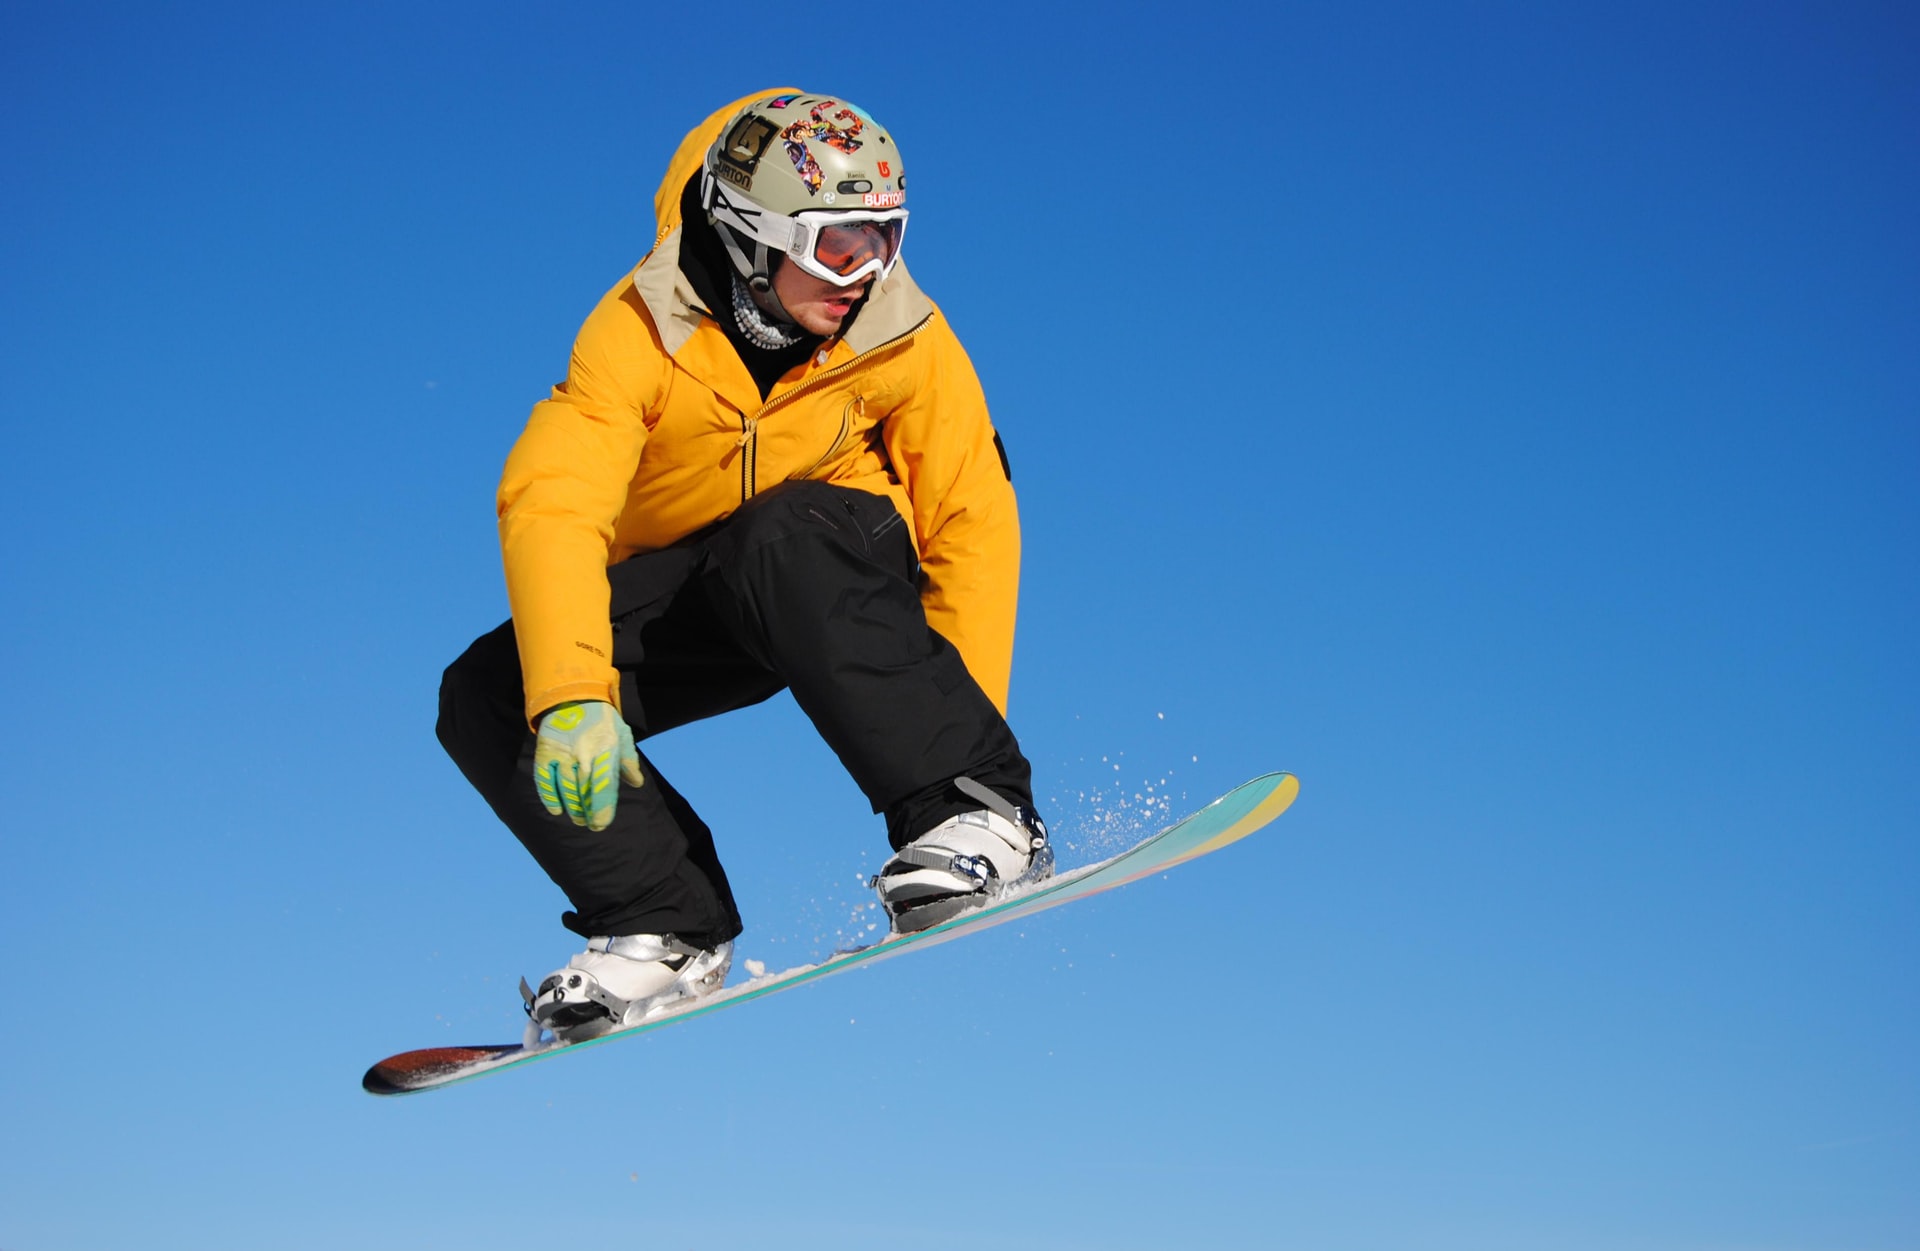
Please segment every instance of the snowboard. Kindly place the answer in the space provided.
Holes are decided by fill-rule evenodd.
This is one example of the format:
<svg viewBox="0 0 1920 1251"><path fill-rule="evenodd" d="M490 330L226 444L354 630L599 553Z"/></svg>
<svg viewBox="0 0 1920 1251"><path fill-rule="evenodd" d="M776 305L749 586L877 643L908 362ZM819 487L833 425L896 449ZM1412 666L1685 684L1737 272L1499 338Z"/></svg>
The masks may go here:
<svg viewBox="0 0 1920 1251"><path fill-rule="evenodd" d="M1270 773L1242 784L1205 807L1113 857L1060 874L987 906L913 934L891 935L872 945L836 953L822 962L758 976L697 999L682 1000L637 1023L576 1043L547 1042L435 1047L398 1053L373 1065L363 1076L362 1088L375 1095L398 1095L430 1090L703 1017L875 961L939 943L1101 893L1219 849L1264 827L1286 810L1298 792L1298 781L1288 773Z"/></svg>

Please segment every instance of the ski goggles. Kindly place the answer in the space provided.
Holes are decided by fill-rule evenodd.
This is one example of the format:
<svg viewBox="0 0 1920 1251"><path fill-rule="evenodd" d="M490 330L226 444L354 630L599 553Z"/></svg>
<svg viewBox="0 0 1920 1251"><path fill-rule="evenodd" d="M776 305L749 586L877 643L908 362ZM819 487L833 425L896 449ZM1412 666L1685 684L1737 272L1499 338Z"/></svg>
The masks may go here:
<svg viewBox="0 0 1920 1251"><path fill-rule="evenodd" d="M887 211L808 212L786 220L790 237L785 253L807 273L839 286L851 285L871 275L886 276L899 256L909 210L901 208Z"/></svg>
<svg viewBox="0 0 1920 1251"><path fill-rule="evenodd" d="M703 177L708 212L718 221L770 248L786 255L804 271L837 286L850 286L874 274L884 278L899 258L908 213L906 208L833 211L805 210L792 218L771 214L744 196L730 195L710 173Z"/></svg>

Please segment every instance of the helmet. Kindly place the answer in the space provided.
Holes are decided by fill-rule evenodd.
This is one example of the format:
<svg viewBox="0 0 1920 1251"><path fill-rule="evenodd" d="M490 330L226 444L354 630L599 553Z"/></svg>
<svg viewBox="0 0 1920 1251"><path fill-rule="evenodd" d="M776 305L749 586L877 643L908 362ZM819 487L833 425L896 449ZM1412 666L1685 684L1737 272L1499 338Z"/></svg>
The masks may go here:
<svg viewBox="0 0 1920 1251"><path fill-rule="evenodd" d="M758 292L770 288L771 255L784 255L810 274L839 286L848 286L875 274L886 276L898 258L907 218L902 161L889 133L851 103L820 95L786 94L751 103L728 121L706 154L701 175L701 203L742 277Z"/></svg>

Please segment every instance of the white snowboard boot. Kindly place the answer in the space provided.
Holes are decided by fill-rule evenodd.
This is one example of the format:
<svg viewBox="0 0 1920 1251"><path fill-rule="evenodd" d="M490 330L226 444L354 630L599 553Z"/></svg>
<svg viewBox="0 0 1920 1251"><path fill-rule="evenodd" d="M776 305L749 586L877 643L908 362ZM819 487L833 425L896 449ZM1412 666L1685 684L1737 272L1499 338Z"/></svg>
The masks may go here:
<svg viewBox="0 0 1920 1251"><path fill-rule="evenodd" d="M732 942L726 942L711 950L701 950L668 936L645 934L589 938L588 949L542 980L536 993L522 980L520 988L529 1018L528 1045L538 1045L540 1031L549 1031L558 1042L571 1043L599 1036L621 1026L637 1024L656 1009L679 1000L713 993L723 985L731 962Z"/></svg>
<svg viewBox="0 0 1920 1251"><path fill-rule="evenodd" d="M914 933L988 904L1023 886L1051 877L1055 858L1043 822L1032 811L1016 806L969 778L956 779L956 788L987 806L952 817L921 835L893 855L871 881L897 933Z"/></svg>

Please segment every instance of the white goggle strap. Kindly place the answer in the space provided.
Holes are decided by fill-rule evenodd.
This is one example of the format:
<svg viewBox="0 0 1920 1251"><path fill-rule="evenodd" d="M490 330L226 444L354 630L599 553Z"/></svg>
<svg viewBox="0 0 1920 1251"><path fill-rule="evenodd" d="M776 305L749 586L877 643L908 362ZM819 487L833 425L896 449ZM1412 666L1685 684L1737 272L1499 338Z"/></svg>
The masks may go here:
<svg viewBox="0 0 1920 1251"><path fill-rule="evenodd" d="M788 252L796 245L796 233L804 239L804 233L792 219L768 212L748 198L730 196L710 172L702 170L702 204L713 217L766 247Z"/></svg>

